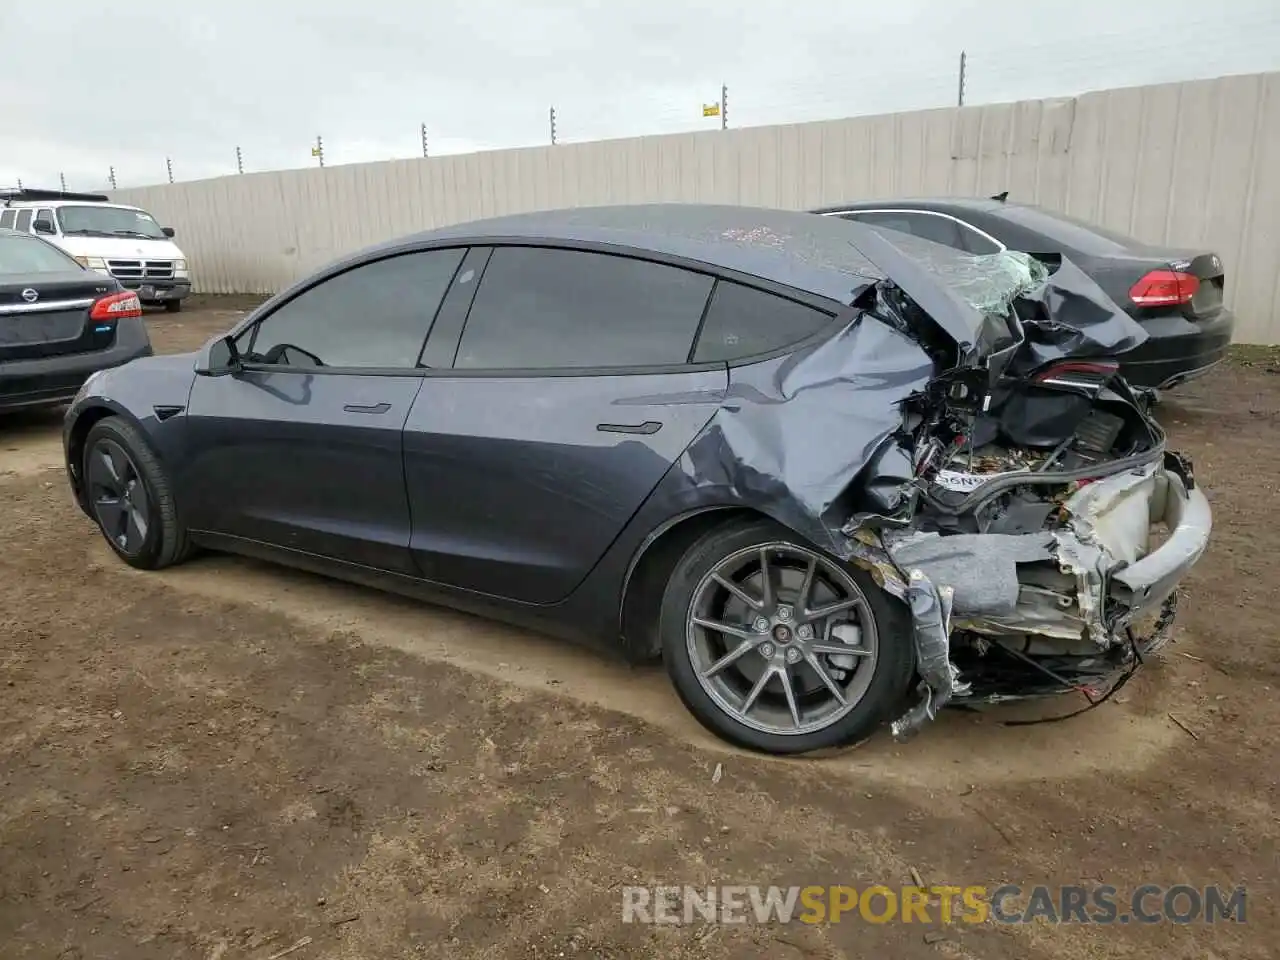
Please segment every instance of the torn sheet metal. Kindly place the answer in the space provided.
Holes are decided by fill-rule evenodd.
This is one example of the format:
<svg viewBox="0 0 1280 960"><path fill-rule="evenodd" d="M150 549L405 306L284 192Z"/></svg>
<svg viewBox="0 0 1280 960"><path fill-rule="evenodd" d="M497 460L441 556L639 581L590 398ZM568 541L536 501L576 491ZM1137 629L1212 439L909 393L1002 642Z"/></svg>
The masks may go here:
<svg viewBox="0 0 1280 960"><path fill-rule="evenodd" d="M1117 357L1144 343L1149 337L1140 324L1126 313L1090 278L1068 259L1062 258L1058 266L1043 283L1019 296L1017 308L1026 336L1009 369L1009 374L1021 374L1066 358Z"/></svg>
<svg viewBox="0 0 1280 960"><path fill-rule="evenodd" d="M859 251L885 273L944 328L964 351L973 347L979 358L1020 339L1008 372L1023 373L1069 357L1117 356L1146 342L1147 332L1070 260L1057 256L1040 258L1012 250L986 255L972 255L898 231L876 228L870 238L857 242ZM1009 307L1013 307L1022 331L1009 329Z"/></svg>
<svg viewBox="0 0 1280 960"><path fill-rule="evenodd" d="M844 510L851 485L868 466L869 488L861 506L892 510L912 475L911 464L893 438L903 430L902 403L922 390L939 371L917 339L884 318L852 308L841 332L814 346L778 360L735 369L725 403L682 457L681 470L693 487L719 489L725 502L765 503L767 513L835 555L848 559L853 551L840 529L852 510ZM1000 316L1000 305L1010 303L1025 315L1013 365L1031 367L1090 345L1100 351L1142 342L1146 334L1077 269L1065 261L1051 274L1037 261L1018 253L973 256L903 234L892 242L871 229L858 242L861 255L894 278L887 282L906 293L967 350L973 362L1010 343L1010 311ZM1064 333L1062 324L1044 315L1054 309L1085 320L1089 330Z"/></svg>
<svg viewBox="0 0 1280 960"><path fill-rule="evenodd" d="M893 738L901 742L908 740L926 723L934 719L957 691L963 692L963 686L958 685L958 671L950 659L949 647L953 594L951 586L938 587L919 568L910 571L906 590L908 606L911 612L918 673L921 678L921 700L903 716L890 725Z"/></svg>
<svg viewBox="0 0 1280 960"><path fill-rule="evenodd" d="M889 278L856 292L838 334L788 356L732 369L725 401L674 470L691 503L750 504L832 554L859 564L890 594L908 604L921 698L894 726L894 736L906 739L952 698L967 696L980 675L965 677L954 662L953 633L991 645L1076 655L1101 664L1100 652L1117 650L1124 623L1108 610L1109 577L1118 570L1147 563L1148 527L1158 512L1145 481L1160 470L1123 472L1085 485L1073 498L1005 504L1036 521L1007 523L1003 530L919 526L930 511L953 522L960 514L939 512L937 492L954 496L989 489L993 476L963 473L947 466L962 426L943 424L930 443L943 446L936 463L919 455L916 426L945 407L940 393L986 383L989 391L1003 373L1018 378L1065 357L1115 356L1145 341L1144 331L1068 260L1049 263L1016 252L976 257L913 238L893 239L871 230L856 239L858 253ZM1150 566L1134 588L1134 609L1165 597L1185 568L1172 561ZM1033 468L1050 455L1045 448L1014 473L1042 478ZM974 424L996 415L1004 399L996 392L997 406L982 405ZM1063 525L1045 530L1049 513L1057 513ZM1011 462L1030 448L1013 441Z"/></svg>
<svg viewBox="0 0 1280 960"><path fill-rule="evenodd" d="M847 559L851 548L840 530L848 514L840 505L853 480L902 426L901 402L924 386L933 375L932 361L915 342L873 317L861 315L834 336L809 349L775 361L737 369L725 401L705 430L683 454L680 466L687 479L699 489L716 488L722 501L755 503L780 522L796 530L827 551Z"/></svg>

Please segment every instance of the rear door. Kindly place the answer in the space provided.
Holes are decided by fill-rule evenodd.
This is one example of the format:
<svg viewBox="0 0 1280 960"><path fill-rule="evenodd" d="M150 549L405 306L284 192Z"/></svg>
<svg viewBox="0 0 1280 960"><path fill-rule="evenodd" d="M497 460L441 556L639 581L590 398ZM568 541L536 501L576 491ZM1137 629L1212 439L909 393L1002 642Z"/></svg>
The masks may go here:
<svg viewBox="0 0 1280 960"><path fill-rule="evenodd" d="M553 603L566 597L585 578L636 510L719 407L728 382L723 362L689 363L694 341L713 283L712 278L674 266L584 250L514 246L474 252L460 272L454 295L445 305L424 356L439 369L426 378L405 426L405 473L413 522L412 555L422 574L432 581L534 603Z"/></svg>
<svg viewBox="0 0 1280 960"><path fill-rule="evenodd" d="M111 291L111 283L99 274L85 270L60 250L35 237L10 234L0 236L0 361L27 360L106 349L114 342L114 323L93 324L90 320L90 309L95 300Z"/></svg>
<svg viewBox="0 0 1280 960"><path fill-rule="evenodd" d="M192 528L401 574L413 573L409 552L410 520L403 465L402 429L422 382L419 354L433 318L465 251L449 249L404 254L372 261L328 278L281 305L240 336L247 359L242 374L195 378L187 412L191 450L181 482Z"/></svg>

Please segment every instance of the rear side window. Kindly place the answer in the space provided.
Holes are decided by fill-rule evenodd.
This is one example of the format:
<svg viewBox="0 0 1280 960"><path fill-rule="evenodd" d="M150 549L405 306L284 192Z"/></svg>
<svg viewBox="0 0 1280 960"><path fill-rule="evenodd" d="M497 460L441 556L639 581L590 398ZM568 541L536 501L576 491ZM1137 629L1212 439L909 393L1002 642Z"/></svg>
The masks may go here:
<svg viewBox="0 0 1280 960"><path fill-rule="evenodd" d="M18 210L15 225L16 230L25 232L29 231L33 212L29 209Z"/></svg>
<svg viewBox="0 0 1280 960"><path fill-rule="evenodd" d="M870 225L894 230L977 255L998 253L1001 248L969 225L951 217L928 213L908 211L888 211L854 214L849 217Z"/></svg>
<svg viewBox="0 0 1280 960"><path fill-rule="evenodd" d="M316 360L329 367L368 368L414 368L435 315L465 252L462 248L411 253L363 264L319 283L265 317L256 328L251 347L254 361L278 363L287 366L314 366Z"/></svg>
<svg viewBox="0 0 1280 960"><path fill-rule="evenodd" d="M793 301L729 281L720 281L715 289L693 358L696 363L729 361L769 353L811 336L832 321L830 315Z"/></svg>
<svg viewBox="0 0 1280 960"><path fill-rule="evenodd" d="M11 209L7 209L0 213L0 228L12 228L15 220L15 211Z"/></svg>
<svg viewBox="0 0 1280 960"><path fill-rule="evenodd" d="M658 366L686 363L713 282L711 278L678 268L622 256L550 248L504 247L495 249L482 278L459 344L455 367L465 369L531 369Z"/></svg>
<svg viewBox="0 0 1280 960"><path fill-rule="evenodd" d="M965 249L964 236L960 224L950 218L925 214L902 212L878 212L857 215L857 219L871 225L880 226L906 233L958 249Z"/></svg>

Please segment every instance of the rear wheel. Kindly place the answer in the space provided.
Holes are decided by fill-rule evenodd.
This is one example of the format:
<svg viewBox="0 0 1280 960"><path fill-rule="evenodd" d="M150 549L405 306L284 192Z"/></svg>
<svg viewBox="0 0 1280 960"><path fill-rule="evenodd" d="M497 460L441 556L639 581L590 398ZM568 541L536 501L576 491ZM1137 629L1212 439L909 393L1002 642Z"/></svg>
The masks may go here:
<svg viewBox="0 0 1280 960"><path fill-rule="evenodd" d="M172 313L176 313L181 311L183 307L182 300L168 300L164 302L164 306L167 312Z"/></svg>
<svg viewBox="0 0 1280 960"><path fill-rule="evenodd" d="M901 703L915 666L907 608L878 589L869 575L809 546L772 522L733 522L708 532L684 554L669 579L660 616L664 662L680 697L703 725L728 741L747 748L781 754L805 752L849 743L866 737Z"/></svg>
<svg viewBox="0 0 1280 960"><path fill-rule="evenodd" d="M109 545L119 557L132 566L143 569L159 569L184 560L190 551L185 529L180 524L168 479L158 459L139 430L123 418L112 416L95 423L86 437L83 470L85 490L92 513Z"/></svg>

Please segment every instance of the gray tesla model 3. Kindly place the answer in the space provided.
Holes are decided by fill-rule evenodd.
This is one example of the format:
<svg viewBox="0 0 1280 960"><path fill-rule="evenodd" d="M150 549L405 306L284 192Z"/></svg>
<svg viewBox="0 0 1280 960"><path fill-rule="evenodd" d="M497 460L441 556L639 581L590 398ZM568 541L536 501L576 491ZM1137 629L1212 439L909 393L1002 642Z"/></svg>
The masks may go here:
<svg viewBox="0 0 1280 960"><path fill-rule="evenodd" d="M1206 548L1211 514L1186 457L1168 451L1145 394L1124 383L1115 358L1145 340L1143 330L1066 258L1040 259L1012 251L977 256L835 218L729 206L655 205L541 212L448 227L370 249L325 269L276 296L196 354L144 358L91 377L68 410L63 438L74 497L125 563L161 569L204 549L247 554L521 624L641 661L661 658L686 706L718 736L757 750L788 754L853 742L890 720L895 737L908 738L947 704L1067 693L1101 699L1170 635L1179 581Z"/></svg>

